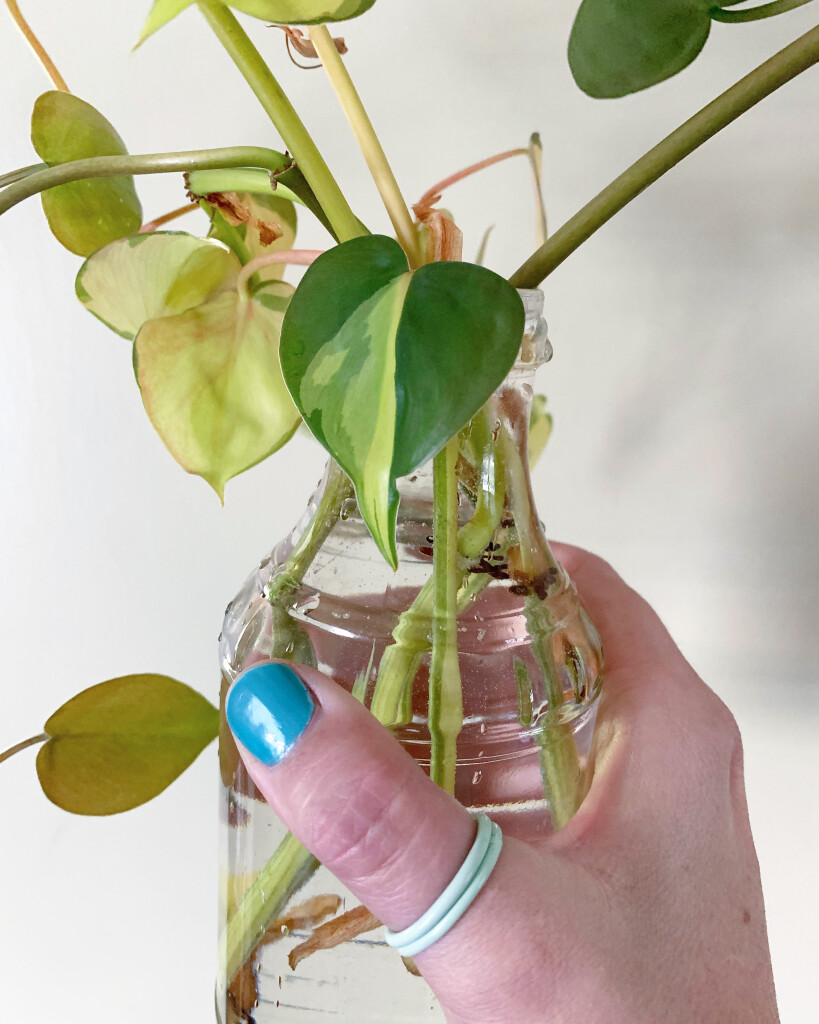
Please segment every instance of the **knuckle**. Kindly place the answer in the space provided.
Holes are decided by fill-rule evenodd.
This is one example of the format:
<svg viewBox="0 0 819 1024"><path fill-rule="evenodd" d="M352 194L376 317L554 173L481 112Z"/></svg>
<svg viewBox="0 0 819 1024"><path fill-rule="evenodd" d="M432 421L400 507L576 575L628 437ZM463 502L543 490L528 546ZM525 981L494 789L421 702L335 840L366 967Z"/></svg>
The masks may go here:
<svg viewBox="0 0 819 1024"><path fill-rule="evenodd" d="M325 863L345 880L385 872L402 847L401 824L403 819L401 789L376 766L364 766L354 773L346 772L343 792L333 786L333 799L328 800L326 789L316 802L315 813L310 812L304 837L306 845Z"/></svg>

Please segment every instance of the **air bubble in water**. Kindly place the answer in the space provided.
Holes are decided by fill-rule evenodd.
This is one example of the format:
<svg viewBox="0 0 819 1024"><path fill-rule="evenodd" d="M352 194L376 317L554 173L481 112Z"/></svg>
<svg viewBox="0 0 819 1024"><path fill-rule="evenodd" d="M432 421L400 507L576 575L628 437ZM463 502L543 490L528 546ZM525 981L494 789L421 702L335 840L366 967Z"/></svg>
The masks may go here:
<svg viewBox="0 0 819 1024"><path fill-rule="evenodd" d="M353 498L347 498L342 503L340 510L340 519L345 520L351 515L352 515L356 508L356 500Z"/></svg>

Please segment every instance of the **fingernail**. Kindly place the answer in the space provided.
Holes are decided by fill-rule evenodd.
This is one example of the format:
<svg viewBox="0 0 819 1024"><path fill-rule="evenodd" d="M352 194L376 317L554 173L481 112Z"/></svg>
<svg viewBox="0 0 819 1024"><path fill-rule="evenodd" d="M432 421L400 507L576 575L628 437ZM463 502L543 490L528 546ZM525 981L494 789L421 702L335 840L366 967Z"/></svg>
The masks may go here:
<svg viewBox="0 0 819 1024"><path fill-rule="evenodd" d="M261 762L267 765L276 765L290 752L311 719L315 706L312 696L295 672L284 664L268 663L255 666L242 674L230 690L226 702L226 716L232 732L242 745Z"/></svg>

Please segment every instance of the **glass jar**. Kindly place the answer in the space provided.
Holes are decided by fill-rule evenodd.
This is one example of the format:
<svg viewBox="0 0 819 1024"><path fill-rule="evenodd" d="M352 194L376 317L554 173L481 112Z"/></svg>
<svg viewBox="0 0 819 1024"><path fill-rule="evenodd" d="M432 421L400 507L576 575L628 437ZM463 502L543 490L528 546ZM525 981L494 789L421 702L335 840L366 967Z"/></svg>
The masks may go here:
<svg viewBox="0 0 819 1024"><path fill-rule="evenodd" d="M458 575L458 656L461 678L462 725L451 747L451 770L447 774L431 735L428 694L432 612L433 501L431 463L399 482L400 502L397 526L398 570L393 574L367 531L347 478L332 460L299 526L262 561L228 608L220 641L222 699L239 672L259 660L277 656L315 665L364 702L426 770L445 780L466 808L487 812L509 834L534 843L567 821L585 795L597 698L603 677L600 641L567 575L552 555L534 506L528 464L528 437L534 373L551 355L539 291L522 291L527 320L518 362L484 408L460 434L457 470L459 492ZM255 790L240 761L223 716L219 750L222 781L221 976L216 992L221 1022L331 1022L341 1023L444 1021L435 998L415 969L383 941L382 928L343 886L290 836Z"/></svg>

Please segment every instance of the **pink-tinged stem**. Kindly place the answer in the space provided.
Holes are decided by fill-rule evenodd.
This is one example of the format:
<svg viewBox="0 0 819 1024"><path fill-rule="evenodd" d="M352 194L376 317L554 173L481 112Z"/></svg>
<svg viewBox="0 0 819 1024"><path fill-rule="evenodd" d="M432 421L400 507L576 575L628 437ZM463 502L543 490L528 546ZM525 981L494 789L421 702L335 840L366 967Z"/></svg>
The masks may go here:
<svg viewBox="0 0 819 1024"><path fill-rule="evenodd" d="M139 233L150 233L157 230L161 226L178 218L192 211L200 208L197 202L185 204L185 205L143 224L139 229Z"/></svg>
<svg viewBox="0 0 819 1024"><path fill-rule="evenodd" d="M289 249L261 255L248 262L242 269L237 280L237 289L249 296L248 283L251 277L259 270L265 267L276 264L284 264L308 266L324 252L324 250Z"/></svg>
<svg viewBox="0 0 819 1024"><path fill-rule="evenodd" d="M529 152L527 148L518 148L502 152L473 164L449 176L427 190L418 202L413 205L413 211L421 220L423 214L429 212L429 208L440 199L442 192L447 188L473 174L502 161L513 157L522 155L526 156Z"/></svg>

